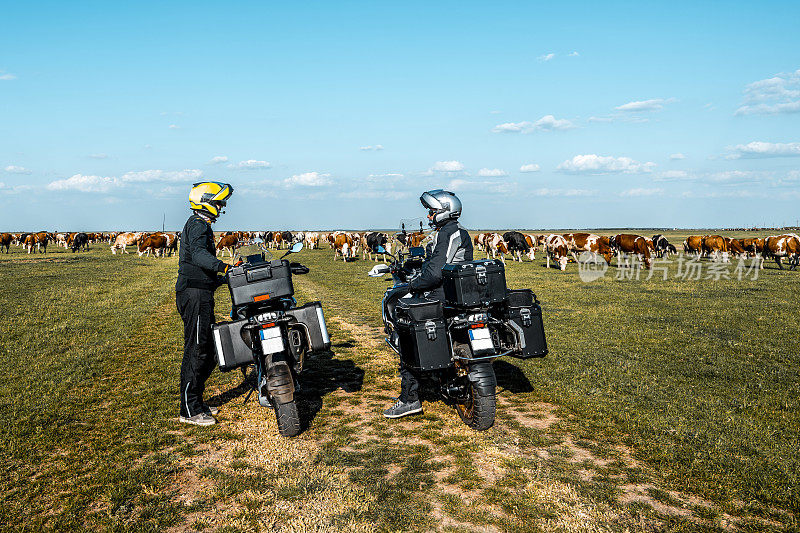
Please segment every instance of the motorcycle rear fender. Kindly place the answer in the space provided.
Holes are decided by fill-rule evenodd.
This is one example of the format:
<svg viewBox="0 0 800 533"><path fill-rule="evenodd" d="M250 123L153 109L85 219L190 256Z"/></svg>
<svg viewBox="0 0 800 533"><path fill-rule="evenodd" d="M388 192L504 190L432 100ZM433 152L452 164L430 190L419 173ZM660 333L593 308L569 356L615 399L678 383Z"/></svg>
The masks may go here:
<svg viewBox="0 0 800 533"><path fill-rule="evenodd" d="M483 363L475 363L470 366L467 378L474 386L479 395L484 396L490 396L495 394L497 382L493 367L491 363L487 362Z"/></svg>
<svg viewBox="0 0 800 533"><path fill-rule="evenodd" d="M294 401L294 394L295 390L294 381L290 367L286 361L275 361L267 368L267 388L271 397L280 404L287 403Z"/></svg>

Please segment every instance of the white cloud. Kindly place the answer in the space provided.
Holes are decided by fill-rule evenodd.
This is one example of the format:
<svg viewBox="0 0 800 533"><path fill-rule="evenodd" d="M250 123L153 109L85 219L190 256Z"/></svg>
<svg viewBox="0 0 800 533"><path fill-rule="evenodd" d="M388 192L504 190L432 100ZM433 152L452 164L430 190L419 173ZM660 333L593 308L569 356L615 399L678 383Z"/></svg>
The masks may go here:
<svg viewBox="0 0 800 533"><path fill-rule="evenodd" d="M602 174L613 173L644 173L651 172L656 165L652 162L641 163L630 158L626 157L600 156L593 154L588 154L584 155L576 155L571 159L565 161L558 165L557 170L568 173Z"/></svg>
<svg viewBox="0 0 800 533"><path fill-rule="evenodd" d="M794 72L778 74L774 77L754 82L746 86L744 90L745 96L743 103L736 111L734 115L767 114L783 114L800 112L800 68Z"/></svg>
<svg viewBox="0 0 800 533"><path fill-rule="evenodd" d="M551 60L557 55L554 53L548 53L540 56L538 58L539 61L546 62Z"/></svg>
<svg viewBox="0 0 800 533"><path fill-rule="evenodd" d="M48 184L46 188L52 191L62 191L73 190L82 192L99 193L104 193L108 192L119 184L119 180L114 177L105 177L90 175L75 174L69 178L54 181Z"/></svg>
<svg viewBox="0 0 800 533"><path fill-rule="evenodd" d="M208 163L213 165L216 164L224 163L229 161L229 158L226 156L214 156Z"/></svg>
<svg viewBox="0 0 800 533"><path fill-rule="evenodd" d="M339 198L356 199L373 199L398 200L410 198L412 197L412 193L406 191L384 190L365 190L357 189L351 191L343 192L338 194Z"/></svg>
<svg viewBox="0 0 800 533"><path fill-rule="evenodd" d="M578 57L579 55L580 54L576 51L574 51L570 53L567 55L570 57Z"/></svg>
<svg viewBox="0 0 800 533"><path fill-rule="evenodd" d="M464 164L455 160L450 161L439 161L434 164L430 169L431 172L460 172L464 170Z"/></svg>
<svg viewBox="0 0 800 533"><path fill-rule="evenodd" d="M525 164L520 167L520 172L524 172L528 173L533 172L537 172L540 170L540 166L538 164L532 163L530 164Z"/></svg>
<svg viewBox="0 0 800 533"><path fill-rule="evenodd" d="M761 183L764 178L768 177L768 174L761 172L734 170L726 171L712 173L705 175L704 179L709 182L714 183L733 184L756 183Z"/></svg>
<svg viewBox="0 0 800 533"><path fill-rule="evenodd" d="M374 145L363 146L359 148L359 150L364 151L379 151L384 149L383 145L378 144L373 146Z"/></svg>
<svg viewBox="0 0 800 533"><path fill-rule="evenodd" d="M495 169L483 168L478 171L477 175L481 177L498 177L507 176L509 173L500 169Z"/></svg>
<svg viewBox="0 0 800 533"><path fill-rule="evenodd" d="M569 130L576 127L571 121L564 119L557 119L552 115L546 115L535 122L524 121L515 123L511 122L497 125L491 130L496 133L522 133L526 134L535 131Z"/></svg>
<svg viewBox="0 0 800 533"><path fill-rule="evenodd" d="M237 169L247 169L247 170L268 168L272 167L270 163L266 161L256 160L249 160L241 161L238 163L232 163L228 165L228 168Z"/></svg>
<svg viewBox="0 0 800 533"><path fill-rule="evenodd" d="M504 180L470 180L458 178L449 181L445 187L448 190L458 192L474 192L494 194L510 194L515 192L517 187L517 183Z"/></svg>
<svg viewBox="0 0 800 533"><path fill-rule="evenodd" d="M785 157L800 157L800 142L790 143L774 143L754 141L747 144L742 144L727 148L735 153L726 156L727 159L752 158Z"/></svg>
<svg viewBox="0 0 800 533"><path fill-rule="evenodd" d="M587 119L588 121L589 122L606 123L614 121L612 117L602 117L592 116Z"/></svg>
<svg viewBox="0 0 800 533"><path fill-rule="evenodd" d="M0 183L0 189L2 189L6 188L6 187L5 183L1 182Z"/></svg>
<svg viewBox="0 0 800 533"><path fill-rule="evenodd" d="M633 188L622 192L619 196L628 197L634 197L651 196L662 195L664 192L664 190L660 188Z"/></svg>
<svg viewBox="0 0 800 533"><path fill-rule="evenodd" d="M87 157L94 159L107 159L108 157L108 155L104 153L93 153L95 154L91 154Z"/></svg>
<svg viewBox="0 0 800 533"><path fill-rule="evenodd" d="M539 197L555 197L559 196L568 197L579 197L596 196L596 191L581 189L561 189L539 188L527 192L527 195Z"/></svg>
<svg viewBox="0 0 800 533"><path fill-rule="evenodd" d="M669 156L671 160L681 160L686 159L686 156L682 153L674 153Z"/></svg>
<svg viewBox="0 0 800 533"><path fill-rule="evenodd" d="M680 170L669 170L661 173L659 177L661 181L681 179L685 179L689 177L688 171Z"/></svg>
<svg viewBox="0 0 800 533"><path fill-rule="evenodd" d="M640 101L634 101L615 107L616 110L621 111L630 112L651 111L655 111L663 109L664 104L674 102L673 98L666 99L660 98L652 99Z"/></svg>
<svg viewBox="0 0 800 533"><path fill-rule="evenodd" d="M17 77L16 75L9 73L4 73L4 71L0 71L0 80L4 81L8 81L16 79Z"/></svg>
<svg viewBox="0 0 800 533"><path fill-rule="evenodd" d="M172 130L179 129L181 127L175 124L171 124L167 127L170 129L174 129Z"/></svg>
<svg viewBox="0 0 800 533"><path fill-rule="evenodd" d="M4 170L9 173L16 174L24 174L28 175L32 173L32 171L24 167L20 166L12 165L8 165L10 166L6 166Z"/></svg>
<svg viewBox="0 0 800 533"><path fill-rule="evenodd" d="M155 183L192 183L202 176L202 171L195 169L186 169L188 170L176 171L150 170L128 172L119 177L105 177L101 176L76 174L68 178L53 181L46 186L49 191L67 191L71 190L94 193L106 193L114 189L122 188L132 184Z"/></svg>
<svg viewBox="0 0 800 533"><path fill-rule="evenodd" d="M331 184L330 174L313 171L295 175L284 180L284 185L287 187L294 187L298 186L305 187L319 187L329 185Z"/></svg>
<svg viewBox="0 0 800 533"><path fill-rule="evenodd" d="M179 171L147 170L143 171L134 171L123 174L119 179L123 184L128 183L174 182L194 182L202 176L202 171L197 169L186 169Z"/></svg>

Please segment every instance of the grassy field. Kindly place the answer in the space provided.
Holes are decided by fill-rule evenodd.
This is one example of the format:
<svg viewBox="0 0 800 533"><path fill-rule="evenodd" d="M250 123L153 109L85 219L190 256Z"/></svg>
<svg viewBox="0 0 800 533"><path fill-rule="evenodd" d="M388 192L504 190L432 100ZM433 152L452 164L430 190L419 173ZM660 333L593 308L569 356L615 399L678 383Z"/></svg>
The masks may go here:
<svg viewBox="0 0 800 533"><path fill-rule="evenodd" d="M675 279L677 263L669 264L668 279L617 279L614 265L602 279L584 284L572 262L565 272L544 269L544 259L507 264L508 286L533 288L543 305L551 355L541 360L502 359L494 364L500 387L497 423L484 434L466 429L452 409L431 398L422 416L390 422L379 414L399 391L396 360L381 339L379 301L387 282L366 277L370 261L333 262L331 250L303 251L297 256L312 272L295 278L298 301L322 300L334 343L331 352L308 362L299 403L306 428L298 439L278 437L273 414L258 406L239 373L215 373L209 382L208 402L221 408L217 427L192 428L176 423L182 327L174 305L175 260L111 255L105 245L86 253L22 254L20 247L0 256L0 442L5 453L0 480L0 527L6 530L342 531L407 530L478 531L787 531L800 529L800 459L800 313L800 272L779 271L772 262L754 279L728 279ZM223 320L229 309L229 297L223 288L217 294L217 315ZM668 234L677 245L685 234Z"/></svg>

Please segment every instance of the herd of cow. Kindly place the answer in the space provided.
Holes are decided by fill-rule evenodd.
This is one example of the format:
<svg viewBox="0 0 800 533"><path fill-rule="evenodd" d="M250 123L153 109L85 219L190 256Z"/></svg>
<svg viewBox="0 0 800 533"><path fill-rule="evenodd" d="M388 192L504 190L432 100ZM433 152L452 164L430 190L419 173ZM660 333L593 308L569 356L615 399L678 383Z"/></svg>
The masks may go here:
<svg viewBox="0 0 800 533"><path fill-rule="evenodd" d="M647 269L652 267L653 257L663 258L677 253L676 247L663 235L657 234L650 238L632 234L620 234L609 236L602 236L590 233L576 233L537 235L511 231L503 234L495 233L479 233L474 238L474 246L495 258L499 256L505 263L505 255L510 254L515 260L522 261L523 254L534 260L536 249L541 246L546 255L548 269L552 260L564 271L570 257L577 261L579 253L588 252L594 260L602 256L609 265L614 254L618 257L618 266L624 257L627 265L629 256L636 256ZM759 259L761 269L765 259L774 259L781 270L786 259L791 270L796 269L800 260L800 237L794 232L762 238L746 238L738 239L716 235L695 235L687 237L683 244L684 253L698 258L707 257L715 261L729 262L731 256L742 258L752 257Z"/></svg>
<svg viewBox="0 0 800 533"><path fill-rule="evenodd" d="M657 234L650 238L632 234L620 234L605 236L589 233L543 234L527 234L516 231L501 233L492 232L475 234L473 241L475 247L493 258L500 258L504 263L507 255L520 262L526 257L534 261L537 249L541 249L546 255L548 269L551 260L564 271L570 258L578 261L578 255L587 252L596 260L601 257L610 264L613 256L618 256L618 263L635 255L646 268L651 268L654 257L661 258L679 252L663 235ZM363 259L377 259L378 255L392 252L393 247L404 248L421 246L429 235L421 230L409 233L404 230L393 235L380 232L332 232L248 231L222 232L216 244L217 255L232 255L239 246L259 240L272 249L280 249L301 241L308 249L318 249L326 242L334 252L333 259L354 260L361 254ZM177 250L180 232L52 233L43 231L32 233L0 233L0 252L3 248L9 254L11 245L22 246L30 254L34 251L46 253L48 242L75 251L88 250L89 244L110 243L112 253L127 253L126 248L135 246L138 254L159 257L172 255ZM785 260L793 271L800 262L800 237L792 232L761 238L744 238L738 239L716 235L691 235L683 243L683 251L687 254L724 262L734 257L759 259L761 269L765 259L774 259L781 270Z"/></svg>

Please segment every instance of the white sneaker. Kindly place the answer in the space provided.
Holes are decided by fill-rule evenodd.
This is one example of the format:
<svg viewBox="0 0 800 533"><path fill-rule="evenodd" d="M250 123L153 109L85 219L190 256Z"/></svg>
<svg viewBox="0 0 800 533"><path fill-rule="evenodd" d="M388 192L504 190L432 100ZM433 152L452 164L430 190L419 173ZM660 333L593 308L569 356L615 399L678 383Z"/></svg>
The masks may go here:
<svg viewBox="0 0 800 533"><path fill-rule="evenodd" d="M190 417L186 417L180 416L179 419L180 422L194 425L203 426L208 426L216 424L216 421L212 415L204 412Z"/></svg>

